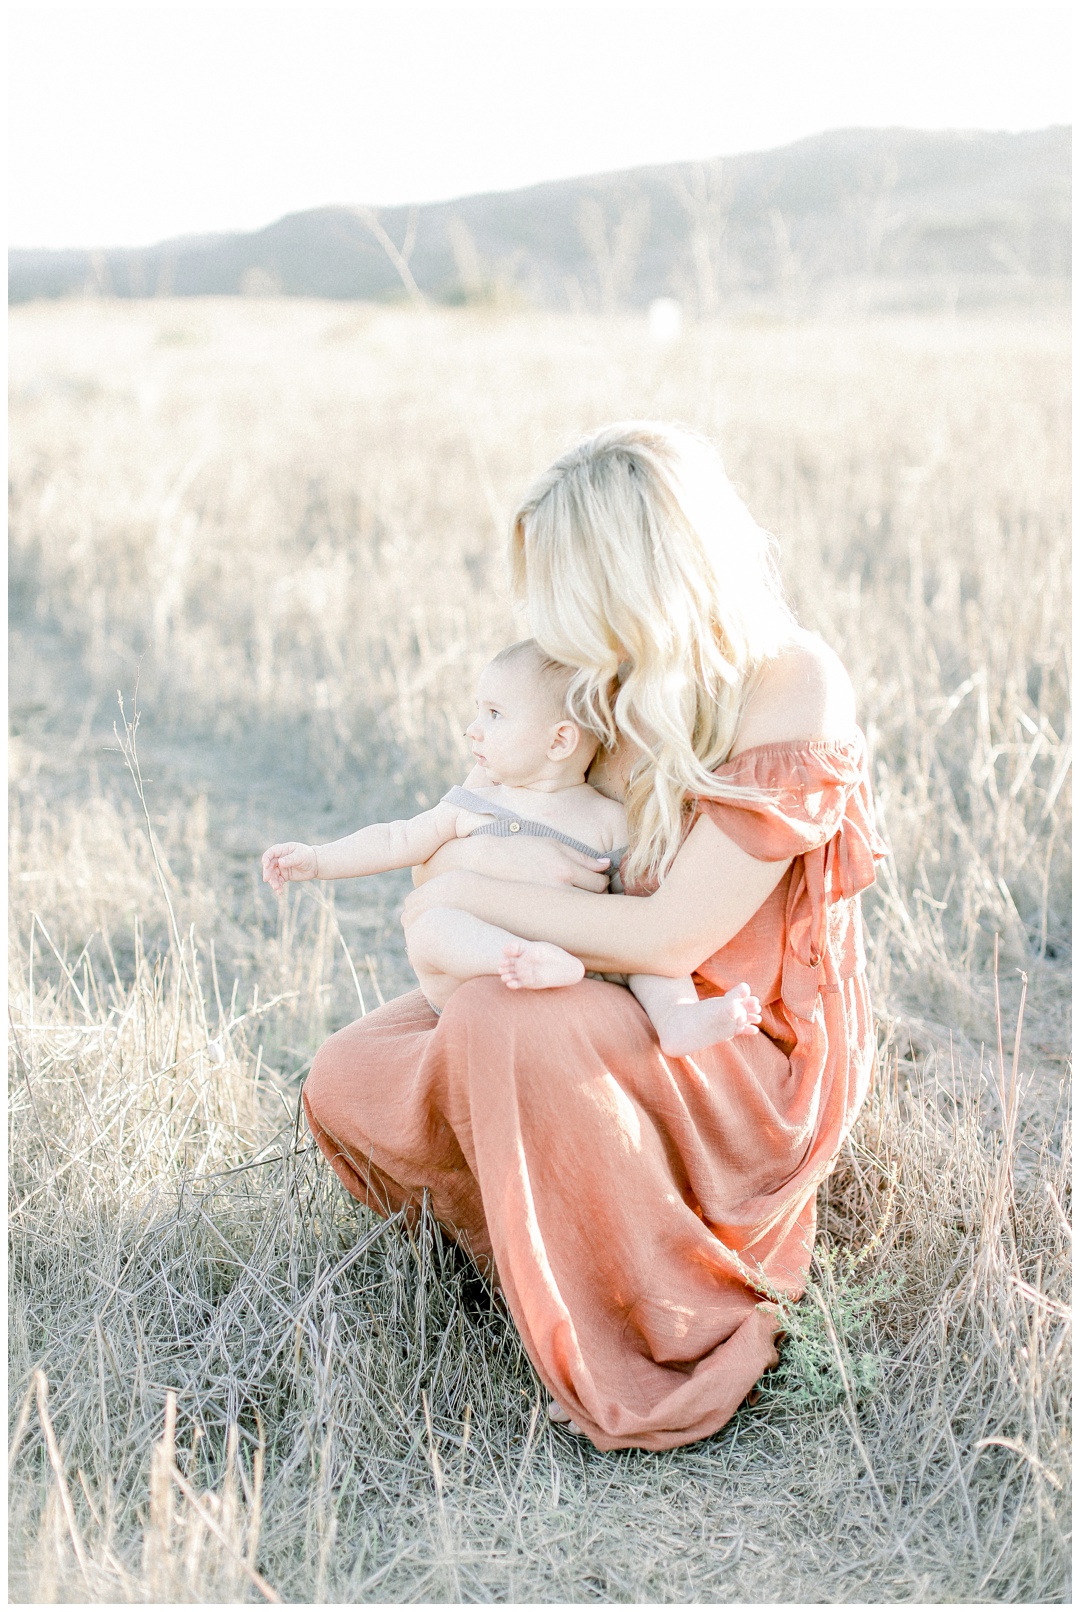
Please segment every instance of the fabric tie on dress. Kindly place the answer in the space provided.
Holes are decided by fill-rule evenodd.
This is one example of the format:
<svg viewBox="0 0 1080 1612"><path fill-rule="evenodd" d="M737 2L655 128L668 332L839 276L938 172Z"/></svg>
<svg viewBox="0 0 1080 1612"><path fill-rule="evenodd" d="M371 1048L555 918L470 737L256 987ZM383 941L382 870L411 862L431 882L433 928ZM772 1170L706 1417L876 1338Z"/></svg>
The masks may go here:
<svg viewBox="0 0 1080 1612"><path fill-rule="evenodd" d="M864 736L859 731L852 743L763 747L746 751L716 770L719 777L764 791L760 806L701 799L699 806L728 836L763 860L793 860L786 910L786 944L782 967L781 998L791 1014L805 1022L813 1021L822 991L835 990L863 969L865 962L856 898L875 881L875 863L888 853L876 830L867 772Z"/></svg>

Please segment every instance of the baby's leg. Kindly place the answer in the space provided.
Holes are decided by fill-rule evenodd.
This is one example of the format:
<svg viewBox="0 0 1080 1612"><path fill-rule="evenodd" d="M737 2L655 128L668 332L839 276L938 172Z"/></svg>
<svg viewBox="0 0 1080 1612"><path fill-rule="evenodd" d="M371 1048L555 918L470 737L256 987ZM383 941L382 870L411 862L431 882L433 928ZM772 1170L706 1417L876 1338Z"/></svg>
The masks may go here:
<svg viewBox="0 0 1080 1612"><path fill-rule="evenodd" d="M500 974L509 988L547 988L576 983L585 973L580 961L558 947L544 942L525 941L466 912L452 908L430 908L410 925L408 940L409 957L420 984L432 1005L440 1010L462 981L480 976Z"/></svg>
<svg viewBox="0 0 1080 1612"><path fill-rule="evenodd" d="M744 982L720 997L699 1000L691 977L677 979L634 974L628 980L630 988L647 1013L656 1030L663 1053L673 1057L685 1056L720 1041L742 1034L756 1034L761 1017L760 1003Z"/></svg>

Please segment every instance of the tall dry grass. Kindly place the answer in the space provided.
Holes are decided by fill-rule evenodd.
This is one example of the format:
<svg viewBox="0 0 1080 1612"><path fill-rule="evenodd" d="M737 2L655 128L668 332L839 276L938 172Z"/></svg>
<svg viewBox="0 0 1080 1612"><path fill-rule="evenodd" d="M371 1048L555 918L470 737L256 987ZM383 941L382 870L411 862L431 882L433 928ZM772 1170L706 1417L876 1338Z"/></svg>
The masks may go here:
<svg viewBox="0 0 1080 1612"><path fill-rule="evenodd" d="M11 1162L12 1593L16 1599L1055 1600L1063 1596L1067 1561L1068 1131L1062 1086L1067 1060L1069 675L1065 335L1058 322L897 321L696 327L673 349L650 348L635 322L264 303L168 303L20 308L13 324ZM600 1454L545 1426L536 1379L483 1286L430 1232L374 1222L341 1193L297 1124L298 1081L325 1031L409 982L394 915L400 880L298 893L277 908L255 885L252 855L272 832L319 834L428 802L461 773L460 721L477 667L513 627L499 568L504 519L522 485L577 431L628 414L682 418L714 434L756 514L782 536L785 575L802 617L838 648L854 675L892 858L867 909L882 1049L879 1083L822 1199L821 1257L762 1401L705 1444L666 1455ZM117 686L129 697L139 676L146 820L112 735Z"/></svg>

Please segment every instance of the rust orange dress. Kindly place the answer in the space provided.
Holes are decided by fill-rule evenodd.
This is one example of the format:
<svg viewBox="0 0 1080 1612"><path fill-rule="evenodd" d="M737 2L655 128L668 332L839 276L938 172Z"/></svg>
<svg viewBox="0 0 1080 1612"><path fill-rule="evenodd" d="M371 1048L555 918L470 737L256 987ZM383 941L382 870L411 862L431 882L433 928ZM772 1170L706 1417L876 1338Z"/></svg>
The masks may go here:
<svg viewBox="0 0 1080 1612"><path fill-rule="evenodd" d="M721 1042L683 1060L663 1056L648 1018L627 989L595 979L555 990L508 992L498 979L477 979L458 988L439 1019L416 990L338 1032L318 1052L303 1092L311 1132L350 1193L382 1212L418 1206L426 1190L438 1221L498 1280L526 1349L544 1385L598 1447L664 1449L707 1437L726 1422L776 1355L777 1319L768 1294L802 1292L815 1232L815 1190L830 1171L867 1091L875 1049L858 902L885 850L875 832L863 738L846 742L799 741L744 750L717 775L768 793L751 805L699 801L698 807L749 855L792 864L755 916L695 976L703 996L746 980L764 1008L760 1035Z"/></svg>

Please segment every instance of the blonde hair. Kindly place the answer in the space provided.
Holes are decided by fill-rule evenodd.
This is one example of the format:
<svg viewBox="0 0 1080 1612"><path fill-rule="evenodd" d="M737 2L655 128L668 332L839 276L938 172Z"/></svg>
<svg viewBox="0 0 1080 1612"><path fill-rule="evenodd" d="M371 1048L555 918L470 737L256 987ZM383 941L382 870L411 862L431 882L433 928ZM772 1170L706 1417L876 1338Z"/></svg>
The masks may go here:
<svg viewBox="0 0 1080 1612"><path fill-rule="evenodd" d="M530 629L550 659L577 668L569 686L569 710L610 749L624 733L643 753L631 772L626 802L631 842L628 877L663 879L680 845L693 797L745 799L756 795L711 776L729 754L752 679L788 638L796 622L781 593L773 538L759 527L729 481L713 447L685 427L632 421L604 428L565 454L533 485L514 517L510 542L514 590L526 599Z"/></svg>

